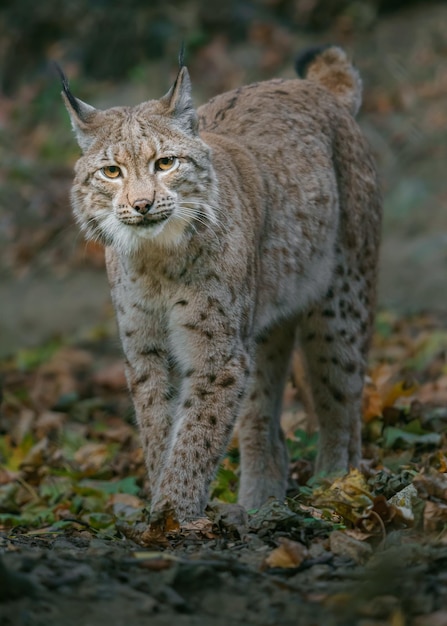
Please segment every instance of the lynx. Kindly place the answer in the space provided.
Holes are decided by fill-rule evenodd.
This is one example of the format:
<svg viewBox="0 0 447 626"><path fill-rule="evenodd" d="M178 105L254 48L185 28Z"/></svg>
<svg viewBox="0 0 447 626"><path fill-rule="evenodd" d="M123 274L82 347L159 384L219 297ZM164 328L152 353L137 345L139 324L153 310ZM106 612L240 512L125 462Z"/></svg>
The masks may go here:
<svg viewBox="0 0 447 626"><path fill-rule="evenodd" d="M257 508L270 497L283 499L286 493L288 458L279 419L284 388L296 335L304 356L320 426L317 472L342 472L358 464L361 451L361 399L367 353L373 317L381 208L377 179L370 152L354 119L361 102L361 79L342 49L333 46L306 52L296 65L301 78L272 80L243 86L218 96L194 110L189 74L182 62L175 83L164 97L134 106L99 110L74 97L62 73L63 95L82 154L76 165L72 196L73 213L87 237L104 243L108 276L124 353L128 384L133 400L150 482L152 519L172 512L181 522L204 514L211 482L238 420L241 467L239 502L248 509Z"/></svg>

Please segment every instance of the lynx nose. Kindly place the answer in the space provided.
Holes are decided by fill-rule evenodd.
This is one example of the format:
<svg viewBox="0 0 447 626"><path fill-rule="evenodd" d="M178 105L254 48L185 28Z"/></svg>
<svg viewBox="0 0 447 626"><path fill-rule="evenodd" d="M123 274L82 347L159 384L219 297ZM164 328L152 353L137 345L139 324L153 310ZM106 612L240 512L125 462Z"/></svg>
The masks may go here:
<svg viewBox="0 0 447 626"><path fill-rule="evenodd" d="M153 202L147 199L141 199L135 201L132 206L134 209L142 215L146 215L150 210L152 206Z"/></svg>

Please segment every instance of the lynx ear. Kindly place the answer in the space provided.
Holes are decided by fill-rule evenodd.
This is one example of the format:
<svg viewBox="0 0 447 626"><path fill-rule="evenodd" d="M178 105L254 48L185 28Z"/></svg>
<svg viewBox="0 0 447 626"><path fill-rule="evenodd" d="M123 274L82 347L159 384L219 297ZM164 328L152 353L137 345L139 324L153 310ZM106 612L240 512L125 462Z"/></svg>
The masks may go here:
<svg viewBox="0 0 447 626"><path fill-rule="evenodd" d="M73 96L69 88L69 84L67 78L59 65L55 62L55 68L58 73L61 80L63 90L61 94L70 117L73 129L80 147L84 153L91 144L94 139L92 135L93 131L94 121L99 111L90 105Z"/></svg>
<svg viewBox="0 0 447 626"><path fill-rule="evenodd" d="M180 120L183 126L190 132L196 135L198 128L198 118L193 103L191 93L191 83L188 71L186 66L182 66L179 70L177 77L173 85L166 95L161 100L167 107L168 113Z"/></svg>

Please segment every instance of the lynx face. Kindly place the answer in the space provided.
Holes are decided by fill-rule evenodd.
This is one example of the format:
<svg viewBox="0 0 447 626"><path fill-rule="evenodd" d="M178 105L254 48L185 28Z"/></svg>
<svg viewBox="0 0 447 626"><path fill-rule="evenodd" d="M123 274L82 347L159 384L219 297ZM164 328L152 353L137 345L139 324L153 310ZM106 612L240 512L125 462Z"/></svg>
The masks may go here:
<svg viewBox="0 0 447 626"><path fill-rule="evenodd" d="M136 253L145 241L152 240L161 246L174 246L200 224L217 223L213 200L217 193L215 177L210 161L210 150L199 137L192 116L177 116L169 120L169 104L161 100L147 102L135 108L119 107L102 112L95 109L85 112L81 130L76 119L78 137L84 153L76 165L76 175L72 196L75 216L88 238L95 239L126 254Z"/></svg>

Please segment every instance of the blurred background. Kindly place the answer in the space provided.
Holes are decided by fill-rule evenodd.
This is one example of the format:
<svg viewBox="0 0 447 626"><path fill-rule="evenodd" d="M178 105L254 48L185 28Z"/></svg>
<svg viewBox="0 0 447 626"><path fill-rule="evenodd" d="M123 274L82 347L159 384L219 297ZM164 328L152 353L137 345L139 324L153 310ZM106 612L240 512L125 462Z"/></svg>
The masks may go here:
<svg viewBox="0 0 447 626"><path fill-rule="evenodd" d="M101 247L85 243L72 219L68 195L78 151L60 95L60 86L50 65L53 59L62 65L77 96L99 108L121 104L133 104L165 94L176 74L179 44L185 41L196 105L220 92L254 80L294 76L293 63L295 53L305 46L332 42L345 47L363 75L365 100L358 120L374 151L382 183L385 207L379 295L381 307L398 312L447 311L447 2L399 0L209 0L128 0L124 2L88 0L2 0L0 11L0 356L62 336L79 335L93 328L114 327Z"/></svg>

